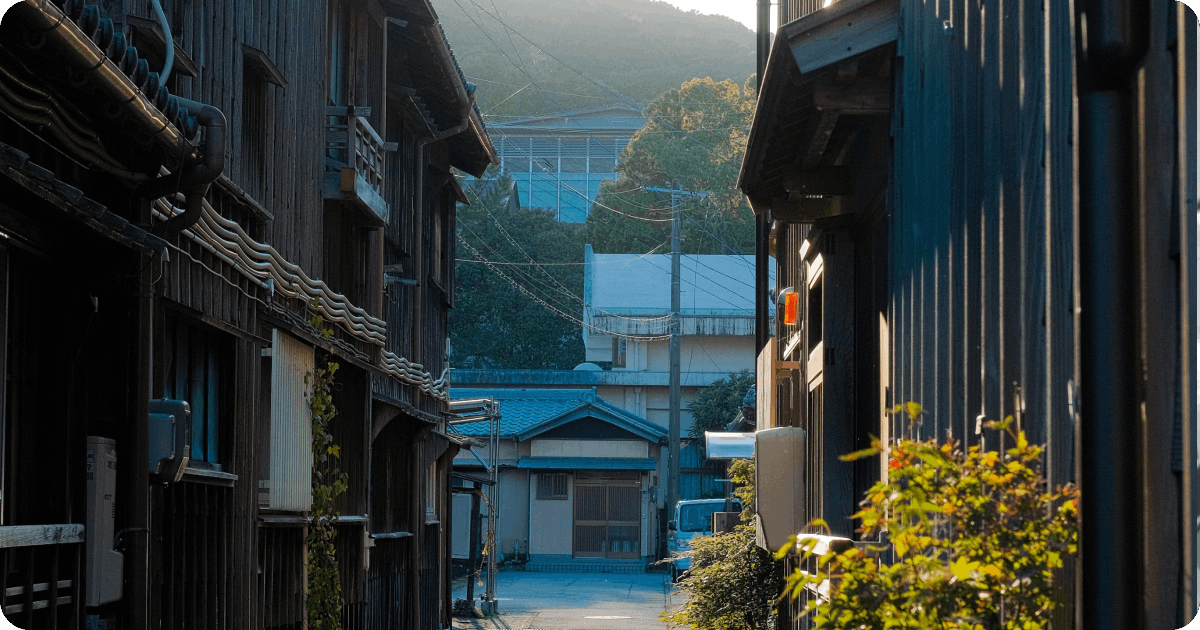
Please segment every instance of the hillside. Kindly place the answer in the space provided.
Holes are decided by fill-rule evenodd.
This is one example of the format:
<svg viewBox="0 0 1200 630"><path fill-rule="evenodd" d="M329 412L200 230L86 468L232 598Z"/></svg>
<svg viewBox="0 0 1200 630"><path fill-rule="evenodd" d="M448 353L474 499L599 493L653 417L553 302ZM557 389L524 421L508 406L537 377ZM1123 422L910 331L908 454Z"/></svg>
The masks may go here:
<svg viewBox="0 0 1200 630"><path fill-rule="evenodd" d="M754 72L755 54L754 32L729 18L682 11L664 2L649 0L584 0L557 2L550 0L432 0L456 56L469 80L479 85L476 94L479 106L492 120L541 114L608 103L616 99L587 79L595 80L642 105L693 77L730 78L740 85ZM579 71L580 76L550 56Z"/></svg>

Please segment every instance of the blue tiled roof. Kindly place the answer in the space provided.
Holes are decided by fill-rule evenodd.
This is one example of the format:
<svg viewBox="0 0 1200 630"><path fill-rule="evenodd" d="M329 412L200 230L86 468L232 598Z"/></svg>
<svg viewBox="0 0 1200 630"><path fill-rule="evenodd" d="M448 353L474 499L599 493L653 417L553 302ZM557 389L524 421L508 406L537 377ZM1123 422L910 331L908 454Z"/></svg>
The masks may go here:
<svg viewBox="0 0 1200 630"><path fill-rule="evenodd" d="M617 458L595 457L525 457L520 460L516 467L530 469L581 470L595 470L599 469L616 470L655 470L657 466L657 460L653 458Z"/></svg>
<svg viewBox="0 0 1200 630"><path fill-rule="evenodd" d="M595 417L630 431L652 441L663 438L666 434L663 428L602 399L591 389L556 390L552 389L497 389L451 388L449 397L457 399L492 398L499 402L501 411L500 435L525 439L549 429L582 417ZM489 428L486 422L456 425L458 432L467 435L487 435Z"/></svg>

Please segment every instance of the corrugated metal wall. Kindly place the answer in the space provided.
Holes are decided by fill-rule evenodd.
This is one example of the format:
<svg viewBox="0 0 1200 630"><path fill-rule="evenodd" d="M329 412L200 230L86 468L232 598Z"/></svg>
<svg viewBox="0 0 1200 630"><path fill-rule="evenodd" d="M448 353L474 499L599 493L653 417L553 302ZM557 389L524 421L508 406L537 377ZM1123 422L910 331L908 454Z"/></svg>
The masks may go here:
<svg viewBox="0 0 1200 630"><path fill-rule="evenodd" d="M311 505L312 434L306 377L314 371L314 349L278 329L274 329L272 337L270 491L269 508L279 510L306 511Z"/></svg>

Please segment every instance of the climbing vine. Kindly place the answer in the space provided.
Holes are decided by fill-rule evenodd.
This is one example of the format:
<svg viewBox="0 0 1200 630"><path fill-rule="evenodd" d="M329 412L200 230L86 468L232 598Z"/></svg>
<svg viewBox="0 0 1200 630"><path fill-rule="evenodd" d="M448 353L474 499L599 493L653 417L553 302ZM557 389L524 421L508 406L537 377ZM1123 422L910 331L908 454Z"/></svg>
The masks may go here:
<svg viewBox="0 0 1200 630"><path fill-rule="evenodd" d="M305 375L305 384L311 388L309 404L312 424L312 504L306 541L308 578L307 611L309 630L341 630L343 598L335 548L336 532L334 522L338 515L335 505L336 498L348 489L347 475L339 469L340 448L334 441L329 429L337 414L332 398L332 387L339 363L327 362L325 366ZM332 334L332 329L323 326L323 318L318 313L308 321L327 340Z"/></svg>

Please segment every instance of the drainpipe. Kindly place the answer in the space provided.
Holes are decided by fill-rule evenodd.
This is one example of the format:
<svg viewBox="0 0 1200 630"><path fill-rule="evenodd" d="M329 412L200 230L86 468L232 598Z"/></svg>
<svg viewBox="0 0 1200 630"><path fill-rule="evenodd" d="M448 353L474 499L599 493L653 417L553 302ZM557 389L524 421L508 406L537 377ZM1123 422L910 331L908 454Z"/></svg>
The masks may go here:
<svg viewBox="0 0 1200 630"><path fill-rule="evenodd" d="M225 167L227 124L224 114L217 108L211 105L180 98L180 107L185 108L203 125L205 142L202 154L196 161L179 173L157 178L138 187L137 194L147 199L155 199L182 191L186 196L185 211L154 227L152 231L158 236L169 237L195 225L202 213L204 196L210 184L220 176Z"/></svg>
<svg viewBox="0 0 1200 630"><path fill-rule="evenodd" d="M462 120L459 124L435 133L428 137L417 140L416 145L417 180L416 185L417 198L415 202L415 227L418 240L423 237L423 224L425 193L424 176L427 167L425 163L425 148L428 144L446 139L462 132L469 126L474 104L473 94L466 99L466 104L462 111ZM423 309L418 305L423 304L424 284L422 281L414 289L417 293L415 302L418 306L414 314L413 323L414 323L413 346L410 351L414 361L424 363L426 359L420 353L422 317ZM415 277L419 280L423 278L425 272L424 259L424 251L415 259Z"/></svg>
<svg viewBox="0 0 1200 630"><path fill-rule="evenodd" d="M127 433L126 455L122 459L128 462L124 467L126 481L121 494L127 498L125 502L126 527L124 531L127 559L125 574L127 583L124 600L127 627L133 630L149 630L149 574L150 480L147 466L149 445L148 433L153 374L153 315L154 309L153 282L162 263L158 253L149 254L149 264L141 264L136 294L135 362L131 425Z"/></svg>
<svg viewBox="0 0 1200 630"><path fill-rule="evenodd" d="M1077 476L1083 498L1081 505L1080 603L1076 627L1096 630L1139 628L1143 603L1143 507L1140 494L1141 476L1138 387L1141 376L1137 339L1139 306L1137 241L1126 238L1131 226L1137 226L1136 168L1129 169L1129 160L1137 156L1134 85L1138 66L1147 49L1149 5L1140 0L1081 0L1077 3L1079 112L1079 249L1078 253L1079 357L1081 385L1081 426Z"/></svg>
<svg viewBox="0 0 1200 630"><path fill-rule="evenodd" d="M117 53L132 74L128 76L102 51L88 33L84 33L52 0L27 0L21 3L22 13L32 31L40 31L47 39L62 46L67 64L96 78L96 83L108 99L121 104L125 111L173 157L191 157L195 151L181 132L178 123L187 121L186 117L175 117L175 124L159 110L167 106L169 98L156 73L145 72L145 63L139 64L136 55L128 56L128 51L135 51L132 47ZM114 39L106 45L112 47ZM163 102L152 102L161 98Z"/></svg>

